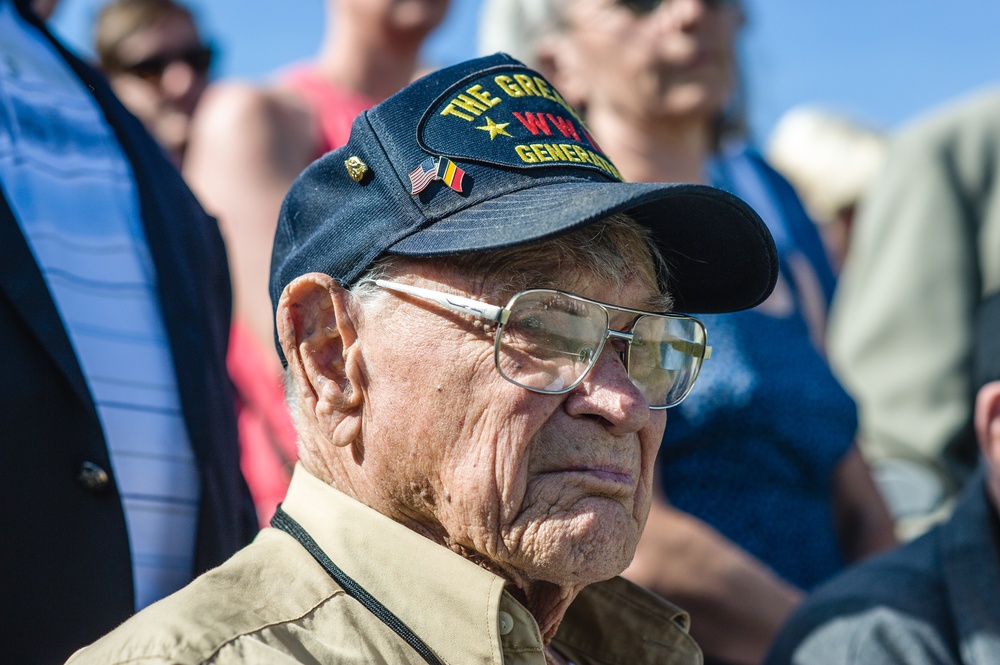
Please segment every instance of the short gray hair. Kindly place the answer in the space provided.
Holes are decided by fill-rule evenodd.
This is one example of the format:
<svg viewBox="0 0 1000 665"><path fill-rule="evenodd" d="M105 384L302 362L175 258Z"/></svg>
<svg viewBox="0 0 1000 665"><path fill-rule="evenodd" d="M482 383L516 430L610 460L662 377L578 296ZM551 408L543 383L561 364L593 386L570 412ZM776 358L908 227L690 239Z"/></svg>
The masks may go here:
<svg viewBox="0 0 1000 665"><path fill-rule="evenodd" d="M543 36L562 30L564 18L564 0L484 0L480 12L478 35L478 49L483 56L498 52L506 52L533 68L538 69L538 44Z"/></svg>
<svg viewBox="0 0 1000 665"><path fill-rule="evenodd" d="M672 300L662 285L667 284L668 264L647 229L625 213L616 213L597 224L592 224L566 234L525 245L478 253L416 259L406 257L386 256L375 263L349 291L363 304L385 292L374 284L377 279L396 278L423 264L454 271L482 285L482 292L473 295L499 297L532 287L555 287L552 274L584 271L619 288L636 278L661 287L661 301L656 305L665 311L672 307Z"/></svg>

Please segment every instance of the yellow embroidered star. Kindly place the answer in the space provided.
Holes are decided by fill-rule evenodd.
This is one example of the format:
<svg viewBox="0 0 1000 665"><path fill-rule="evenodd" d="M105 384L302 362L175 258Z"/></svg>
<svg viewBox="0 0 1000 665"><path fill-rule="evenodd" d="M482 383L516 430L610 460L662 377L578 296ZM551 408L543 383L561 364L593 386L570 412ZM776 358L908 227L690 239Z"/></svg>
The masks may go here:
<svg viewBox="0 0 1000 665"><path fill-rule="evenodd" d="M504 129L511 123L496 123L487 116L485 117L487 125L475 127L479 129L490 133L491 142L497 135L502 135L510 137L512 136Z"/></svg>

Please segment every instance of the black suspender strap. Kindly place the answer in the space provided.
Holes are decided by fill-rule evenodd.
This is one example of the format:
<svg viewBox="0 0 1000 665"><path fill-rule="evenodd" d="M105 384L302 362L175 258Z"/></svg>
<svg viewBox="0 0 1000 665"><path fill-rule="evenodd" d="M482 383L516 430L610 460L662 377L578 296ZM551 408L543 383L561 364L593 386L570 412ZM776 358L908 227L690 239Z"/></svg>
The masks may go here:
<svg viewBox="0 0 1000 665"><path fill-rule="evenodd" d="M301 525L285 513L279 505L271 521L272 526L287 533L300 543L303 547L323 568L338 585L344 590L347 595L355 599L411 646L429 665L443 665L429 647L398 618L360 585L337 566L318 545Z"/></svg>

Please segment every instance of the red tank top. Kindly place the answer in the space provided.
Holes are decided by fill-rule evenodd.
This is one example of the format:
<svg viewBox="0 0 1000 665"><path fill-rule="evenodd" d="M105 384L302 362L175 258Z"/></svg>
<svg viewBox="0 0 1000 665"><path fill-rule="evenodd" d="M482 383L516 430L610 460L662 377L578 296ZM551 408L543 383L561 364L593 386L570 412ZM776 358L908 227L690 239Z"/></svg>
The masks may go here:
<svg viewBox="0 0 1000 665"><path fill-rule="evenodd" d="M310 67L302 67L291 70L282 77L281 85L297 94L307 103L316 121L322 140L319 155L343 145L347 142L353 121L357 115L375 105L377 100L340 88L326 79L317 71Z"/></svg>

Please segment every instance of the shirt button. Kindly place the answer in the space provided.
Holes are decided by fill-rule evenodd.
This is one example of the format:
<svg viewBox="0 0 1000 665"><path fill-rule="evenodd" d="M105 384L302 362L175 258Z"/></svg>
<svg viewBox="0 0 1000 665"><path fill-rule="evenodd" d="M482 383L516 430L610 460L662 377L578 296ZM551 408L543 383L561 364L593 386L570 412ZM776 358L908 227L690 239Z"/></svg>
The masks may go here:
<svg viewBox="0 0 1000 665"><path fill-rule="evenodd" d="M511 615L503 610L498 613L499 632L501 636L506 636L514 629L514 621Z"/></svg>
<svg viewBox="0 0 1000 665"><path fill-rule="evenodd" d="M77 477L77 479L83 487L92 493L99 494L105 491L110 486L110 478L107 472L100 466L92 462L86 461L81 464Z"/></svg>

